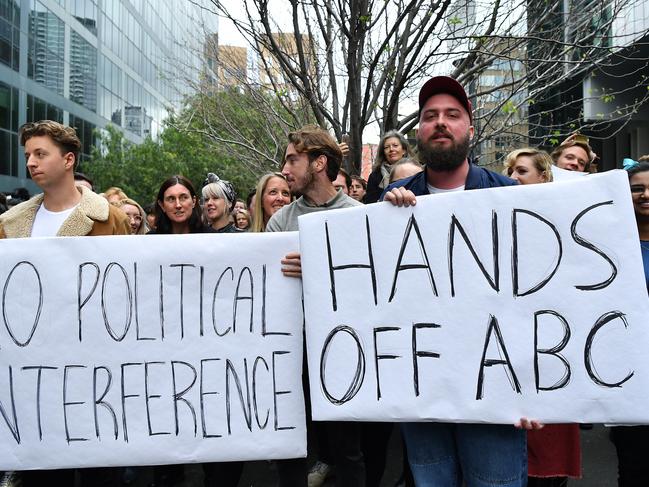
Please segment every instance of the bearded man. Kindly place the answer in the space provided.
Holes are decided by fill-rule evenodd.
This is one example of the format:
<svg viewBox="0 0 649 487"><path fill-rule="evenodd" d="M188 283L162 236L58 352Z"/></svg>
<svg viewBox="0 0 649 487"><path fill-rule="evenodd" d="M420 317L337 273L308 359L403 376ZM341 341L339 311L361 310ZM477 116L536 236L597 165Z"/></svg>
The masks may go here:
<svg viewBox="0 0 649 487"><path fill-rule="evenodd" d="M527 461L525 429L540 429L543 424L522 418L516 425L435 423L435 422L402 423L402 431L406 443L409 462L417 486L472 487L498 486L503 487L524 487L527 482ZM410 206L416 204L416 196L452 191L467 190L513 185L515 181L472 164L468 159L470 143L474 135L471 104L462 86L451 77L439 76L427 81L420 90L419 97L420 120L417 141L419 161L426 166L425 171L389 185L382 198L398 206Z"/></svg>

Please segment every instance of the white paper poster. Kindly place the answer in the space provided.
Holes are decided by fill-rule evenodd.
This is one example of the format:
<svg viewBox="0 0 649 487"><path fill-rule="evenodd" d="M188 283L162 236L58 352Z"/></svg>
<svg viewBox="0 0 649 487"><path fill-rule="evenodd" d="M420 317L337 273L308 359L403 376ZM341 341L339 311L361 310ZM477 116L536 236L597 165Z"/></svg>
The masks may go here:
<svg viewBox="0 0 649 487"><path fill-rule="evenodd" d="M299 218L310 382L314 420L438 420L454 422L513 423L523 416L551 422L649 423L649 308L638 237L626 172L616 171L557 183L457 192L420 197L415 208L396 208L388 203L312 214Z"/></svg>
<svg viewBox="0 0 649 487"><path fill-rule="evenodd" d="M0 470L15 470L108 465L137 465L301 457L306 455L305 414L302 387L302 333L301 282L281 275L280 260L287 252L297 250L297 232L277 234L131 236L0 240L0 312Z"/></svg>

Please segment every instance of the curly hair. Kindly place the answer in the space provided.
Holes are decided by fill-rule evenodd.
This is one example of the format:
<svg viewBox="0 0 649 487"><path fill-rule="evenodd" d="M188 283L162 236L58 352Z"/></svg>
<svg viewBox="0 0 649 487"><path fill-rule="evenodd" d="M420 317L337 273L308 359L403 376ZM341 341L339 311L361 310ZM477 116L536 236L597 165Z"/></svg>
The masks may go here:
<svg viewBox="0 0 649 487"><path fill-rule="evenodd" d="M57 147L60 149L62 155L69 153L73 154L75 158L75 165L78 160L81 147L81 142L74 128L62 124L51 120L42 120L40 121L27 123L21 126L19 130L20 145L24 146L30 138L40 136L49 136Z"/></svg>
<svg viewBox="0 0 649 487"><path fill-rule="evenodd" d="M288 134L289 143L294 145L295 149L298 153L306 153L310 162L314 161L318 156L324 155L327 159L327 168L326 172L330 181L334 181L337 177L340 168L342 163L343 156L342 152L335 139L325 130L316 126L305 126L298 130Z"/></svg>

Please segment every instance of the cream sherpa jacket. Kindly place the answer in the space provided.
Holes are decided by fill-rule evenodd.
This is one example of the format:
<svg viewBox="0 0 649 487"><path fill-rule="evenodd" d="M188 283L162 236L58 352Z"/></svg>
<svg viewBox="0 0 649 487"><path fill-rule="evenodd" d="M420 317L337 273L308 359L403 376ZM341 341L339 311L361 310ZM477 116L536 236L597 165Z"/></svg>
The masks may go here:
<svg viewBox="0 0 649 487"><path fill-rule="evenodd" d="M120 210L109 204L107 200L84 187L76 187L83 194L78 205L61 226L57 234L59 236L85 236L108 235L120 235L131 234L127 216ZM27 201L15 206L0 216L0 238L10 238L29 237L36 214L43 200L43 195L39 194Z"/></svg>

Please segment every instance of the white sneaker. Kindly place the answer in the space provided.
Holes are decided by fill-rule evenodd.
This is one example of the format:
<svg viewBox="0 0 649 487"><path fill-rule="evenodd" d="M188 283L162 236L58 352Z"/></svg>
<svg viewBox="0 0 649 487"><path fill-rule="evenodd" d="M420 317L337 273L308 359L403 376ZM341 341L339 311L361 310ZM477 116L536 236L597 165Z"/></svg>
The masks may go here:
<svg viewBox="0 0 649 487"><path fill-rule="evenodd" d="M327 464L320 461L317 461L310 470L308 474L308 487L321 487L324 483L328 476L332 473L333 467Z"/></svg>

